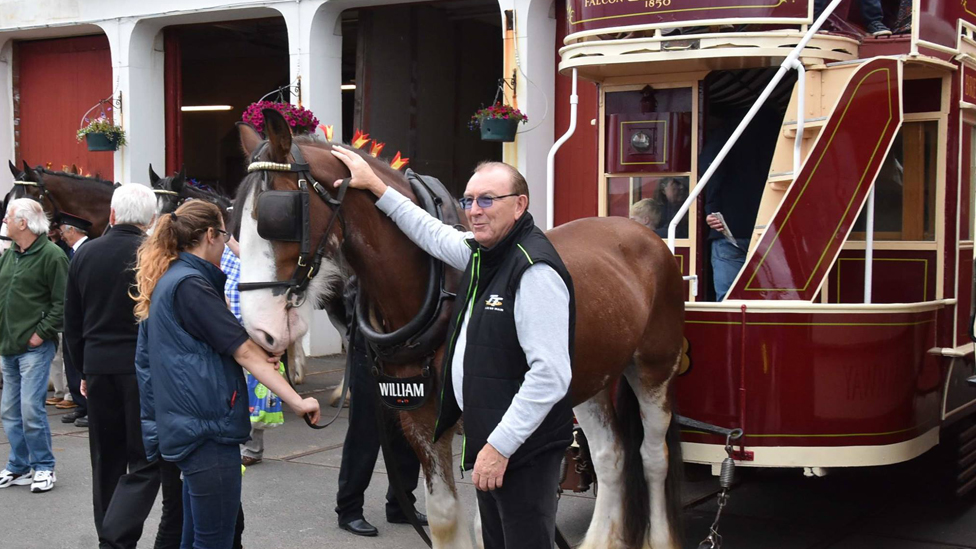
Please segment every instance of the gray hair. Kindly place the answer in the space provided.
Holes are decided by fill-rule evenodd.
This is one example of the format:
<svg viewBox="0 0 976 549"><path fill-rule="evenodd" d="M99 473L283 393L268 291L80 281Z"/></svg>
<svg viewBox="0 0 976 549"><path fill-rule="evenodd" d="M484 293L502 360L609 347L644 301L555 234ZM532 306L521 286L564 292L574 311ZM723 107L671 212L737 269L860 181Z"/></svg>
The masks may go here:
<svg viewBox="0 0 976 549"><path fill-rule="evenodd" d="M46 235L50 228L50 221L47 216L40 203L30 198L18 198L20 199L11 200L8 205L8 211L13 212L13 219L26 221L28 230L37 236Z"/></svg>
<svg viewBox="0 0 976 549"><path fill-rule="evenodd" d="M115 213L115 224L129 224L147 227L152 223L156 209L156 198L154 192L147 186L136 183L130 183L119 186L113 193L111 203L111 208Z"/></svg>

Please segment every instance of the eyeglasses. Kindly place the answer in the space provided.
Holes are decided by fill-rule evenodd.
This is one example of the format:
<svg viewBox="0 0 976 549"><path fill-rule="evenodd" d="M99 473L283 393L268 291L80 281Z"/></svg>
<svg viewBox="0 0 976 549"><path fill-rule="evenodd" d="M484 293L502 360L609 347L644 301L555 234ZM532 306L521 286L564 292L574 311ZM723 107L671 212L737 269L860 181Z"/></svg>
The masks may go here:
<svg viewBox="0 0 976 549"><path fill-rule="evenodd" d="M475 198L469 197L463 197L458 200L463 210L470 210L474 202L476 201L479 207L483 209L490 208L495 200L503 199L508 197L519 196L516 192L508 195L496 196L479 196Z"/></svg>
<svg viewBox="0 0 976 549"><path fill-rule="evenodd" d="M222 235L225 243L229 242L231 236L227 231L215 228L214 229L214 230Z"/></svg>

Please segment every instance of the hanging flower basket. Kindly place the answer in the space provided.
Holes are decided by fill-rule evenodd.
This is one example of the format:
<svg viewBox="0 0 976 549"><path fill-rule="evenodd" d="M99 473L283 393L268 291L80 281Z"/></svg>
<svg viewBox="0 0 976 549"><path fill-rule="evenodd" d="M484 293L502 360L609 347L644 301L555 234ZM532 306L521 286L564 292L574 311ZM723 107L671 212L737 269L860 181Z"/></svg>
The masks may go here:
<svg viewBox="0 0 976 549"><path fill-rule="evenodd" d="M85 134L88 151L114 151L118 150L119 143L112 135L105 133L95 132Z"/></svg>
<svg viewBox="0 0 976 549"><path fill-rule="evenodd" d="M259 101L249 105L242 115L242 120L253 127L259 132L263 132L264 119L262 113L263 109L274 109L281 113L290 127L293 134L298 135L314 133L320 122L310 110L284 102Z"/></svg>
<svg viewBox="0 0 976 549"><path fill-rule="evenodd" d="M499 102L489 107L480 109L472 116L469 126L473 131L480 128L481 140L499 142L514 142L519 123L526 123L528 119L522 112L512 106L503 104Z"/></svg>
<svg viewBox="0 0 976 549"><path fill-rule="evenodd" d="M119 126L115 125L104 113L97 118L90 120L86 117L83 122L85 125L77 131L76 138L80 141L85 138L89 151L116 151L121 146L127 143L124 130Z"/></svg>

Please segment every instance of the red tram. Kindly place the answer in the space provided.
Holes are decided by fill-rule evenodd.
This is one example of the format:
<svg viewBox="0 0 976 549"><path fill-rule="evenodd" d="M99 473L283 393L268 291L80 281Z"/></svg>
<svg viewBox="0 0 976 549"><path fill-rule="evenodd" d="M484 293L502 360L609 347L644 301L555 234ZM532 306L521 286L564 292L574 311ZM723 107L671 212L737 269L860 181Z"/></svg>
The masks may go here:
<svg viewBox="0 0 976 549"><path fill-rule="evenodd" d="M971 328L976 200L976 6L966 0L884 1L885 20L897 33L880 37L870 35L857 0L834 1L824 27L804 38L816 21L813 2L785 0L568 0L563 15L567 33L560 51L559 72L598 83L595 104L589 107L599 132L599 215L627 215L643 200L659 210L658 233L668 236L687 282L686 324L687 358L675 386L679 413L712 424L745 430L736 458L740 466L797 467L818 475L823 468L893 464L915 458L938 445L954 445L955 488L959 494L976 487L976 379ZM735 235L749 244L744 261L722 300L716 301L706 207L708 184L742 189L754 202L752 233ZM721 131L725 116L752 117L740 114L759 102L776 113L776 123L744 132L747 142L729 145L732 155L752 155L769 160L757 185L731 175L709 179L716 147L728 141ZM726 456L724 438L686 429L682 436L685 461L718 466Z"/></svg>

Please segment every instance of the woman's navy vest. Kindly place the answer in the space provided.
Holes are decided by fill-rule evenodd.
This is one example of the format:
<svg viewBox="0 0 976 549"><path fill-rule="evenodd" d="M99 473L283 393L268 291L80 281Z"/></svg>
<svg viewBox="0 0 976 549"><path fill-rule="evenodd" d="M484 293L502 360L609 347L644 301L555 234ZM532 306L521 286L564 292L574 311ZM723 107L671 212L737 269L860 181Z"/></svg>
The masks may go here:
<svg viewBox="0 0 976 549"><path fill-rule="evenodd" d="M572 279L558 254L541 230L535 226L531 216L526 212L503 240L490 249L483 248L474 241L468 241L474 252L465 271L452 315L449 331L449 348L445 355L435 439L456 423L461 413L454 394L451 372L458 332L466 306L470 307L464 361L463 390L465 439L462 454L462 468L471 469L479 452L510 406L529 369L526 357L518 340L514 314L515 297L522 276L527 269L538 262L551 266L563 280L569 290L569 356L572 361L575 326L575 300ZM509 468L515 468L546 450L568 447L572 440L573 414L568 392L553 407L542 423L510 458Z"/></svg>
<svg viewBox="0 0 976 549"><path fill-rule="evenodd" d="M219 269L204 260L183 252L161 278L153 291L146 329L148 343L153 414L160 453L165 460L173 462L181 460L205 441L212 440L222 444L241 444L249 439L250 426L246 382L241 367L232 356L221 355L206 343L195 338L183 329L175 316L173 305L176 290L181 281L191 277L200 277L221 294L225 276ZM153 441L144 440L148 448Z"/></svg>

